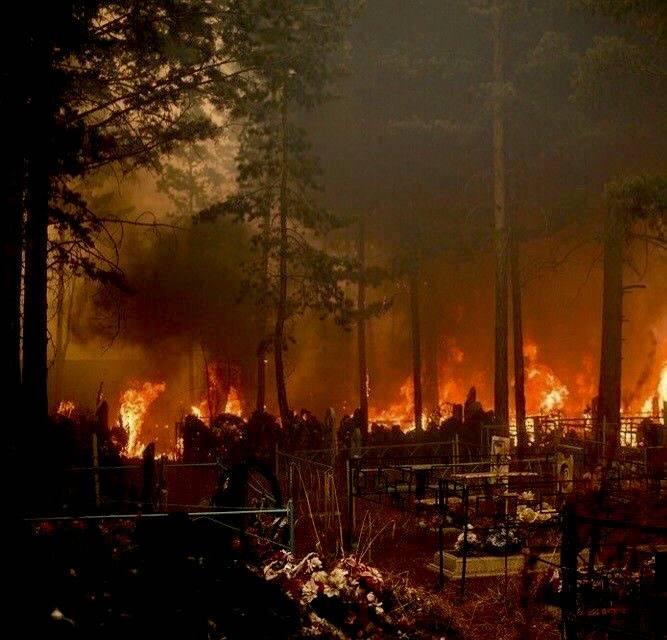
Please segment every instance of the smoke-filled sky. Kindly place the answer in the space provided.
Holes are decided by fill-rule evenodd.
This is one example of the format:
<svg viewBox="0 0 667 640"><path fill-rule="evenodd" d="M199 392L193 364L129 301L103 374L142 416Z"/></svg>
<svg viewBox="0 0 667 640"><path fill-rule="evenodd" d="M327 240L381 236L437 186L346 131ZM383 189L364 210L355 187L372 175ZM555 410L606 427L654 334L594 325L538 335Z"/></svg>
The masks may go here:
<svg viewBox="0 0 667 640"><path fill-rule="evenodd" d="M409 254L422 256L424 384L428 391L437 374L441 401L462 402L469 386L475 384L486 407L492 398L493 302L491 118L490 112L491 40L489 18L462 0L369 0L350 29L348 55L330 101L302 117L323 167L324 203L343 216L366 218L369 262L386 267ZM538 346L529 362L544 380L551 374L567 388L564 411L580 413L595 391L599 353L601 290L600 238L604 183L623 174L666 172L665 76L651 86L634 76L615 47L625 32L621 26L560 7L566 3L546 0L516 11L505 26L505 49L508 210L520 232L526 344ZM256 318L252 307L238 293L243 280L249 233L230 221L180 231L163 229L158 237L144 229L127 229L121 247L121 264L135 293L131 296L95 296L92 285L78 284L67 375L61 395L90 406L102 379L112 402L131 380L166 381L167 389L155 405L155 422L172 423L189 404L188 353L194 349L198 401L204 397L202 354L234 369L234 384L249 407L253 405ZM352 411L357 387L354 334L318 317L307 317L289 326L292 338L287 355L288 388L293 409ZM654 391L660 366L667 358L667 269L665 255L645 255L643 246L635 246L625 282L646 285L625 296L624 388L627 400L636 406ZM407 292L402 282L390 280L368 297L393 301L386 315L368 322L370 405L379 413L402 401L401 391L412 370ZM148 211L164 222L172 212L170 201L156 190L154 177L143 175L111 183L115 205L133 208L133 215ZM215 155L216 168L224 177L210 196L214 200L233 190L233 144L225 144ZM354 230L330 240L338 250L354 247ZM539 410L541 388L537 382L532 397L529 378L529 412ZM604 55L612 60L607 74L591 79ZM276 409L269 367L269 409Z"/></svg>

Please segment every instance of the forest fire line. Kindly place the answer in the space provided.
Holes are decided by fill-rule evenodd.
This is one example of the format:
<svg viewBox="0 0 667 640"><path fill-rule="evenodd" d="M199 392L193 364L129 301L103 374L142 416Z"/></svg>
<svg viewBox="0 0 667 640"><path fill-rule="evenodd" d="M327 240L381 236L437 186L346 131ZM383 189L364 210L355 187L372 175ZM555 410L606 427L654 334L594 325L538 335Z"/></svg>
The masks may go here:
<svg viewBox="0 0 667 640"><path fill-rule="evenodd" d="M132 382L120 395L117 425L126 432L127 438L124 453L129 457L139 457L149 442L156 441L164 455L173 456L176 445L171 437L173 426L162 426L168 433L166 438L158 425L147 427L155 401L168 391L166 382ZM569 411L570 389L549 366L539 361L537 345L528 342L525 350L526 364L526 391L528 415L559 420L565 417L590 419L590 406L584 406L578 411ZM209 387L200 402L189 407L189 413L210 425L210 407L214 410L214 416L224 414L244 417L242 392L231 384L223 395L218 379L209 373ZM398 400L385 407L370 405L368 422L389 428L398 424L404 432L414 429L413 378L407 377L399 387ZM461 377L439 380L440 409L436 412L429 407L424 408L423 427L432 418L444 419L451 414L453 405L463 404L469 389ZM625 416L659 416L663 404L667 399L667 362L663 362L655 388L640 405L623 408ZM72 400L61 400L55 413L66 418L73 418L78 408ZM591 379L585 380L585 372L580 372L575 378L575 387L594 391L595 385ZM489 394L489 388L482 388L480 396L485 399ZM514 424L513 412L510 423ZM529 432L534 424L530 421Z"/></svg>
<svg viewBox="0 0 667 640"><path fill-rule="evenodd" d="M538 345L528 340L524 350L526 370L526 404L528 416L555 420L569 418L590 420L592 401L597 388L591 371L583 368L565 382L552 368L540 360ZM169 457L175 456L178 448L174 435L173 420L164 419L161 425L156 424L154 403L162 396L171 393L164 381L134 382L119 394L117 426L125 431L127 440L122 452L129 457L139 457L150 442L155 442L158 452ZM244 417L244 398L240 388L230 383L229 376L221 366L208 365L207 387L198 403L191 406L187 412L210 426L212 417L224 414ZM412 377L407 376L400 385L397 400L384 406L371 402L369 409L369 422L390 429L397 424L404 432L414 429L415 424ZM450 367L441 372L438 388L439 407L425 406L422 421L423 427L434 420L440 421L452 415L455 405L463 405L471 387L463 374ZM624 416L660 416L663 401L667 401L667 360L662 365L657 381L643 400L623 408ZM79 409L72 400L61 400L55 413L71 420ZM491 383L485 384L485 376L478 374L472 378L477 384L477 396L485 402L491 395ZM465 361L465 353L458 347L455 362L460 365ZM529 420L528 429L532 434L533 421ZM514 425L514 412L509 422ZM164 412L159 410L156 414L164 416Z"/></svg>
<svg viewBox="0 0 667 640"><path fill-rule="evenodd" d="M146 381L133 383L119 395L118 426L125 430L128 439L123 452L129 457L140 456L148 442L160 440L160 449L166 449L166 454L171 456L174 446L170 438L160 438L158 425L153 429L146 426L151 414L151 407L158 398L167 392L167 383ZM529 344L526 349L526 386L528 415L548 417L555 419L569 417L590 418L590 407L584 407L578 412L564 412L570 394L569 389L550 367L538 361L537 345ZM404 380L399 389L399 399L383 408L371 405L369 409L369 422L389 428L398 424L404 432L414 429L413 380L409 377ZM243 417L242 393L234 386L229 386L222 407L218 383L210 376L213 382L199 403L190 407L189 413L206 423L210 423L210 406L216 407L214 415L227 414ZM667 361L662 366L655 391L646 398L639 408L631 407L624 409L624 415L659 416L663 402L667 401ZM461 379L440 380L439 388L440 410L436 413L441 419L449 414L453 404L463 404L468 390ZM58 405L57 414L71 419L77 410L75 402L63 399ZM434 412L428 407L422 420L426 423ZM578 374L576 385L582 386L582 374ZM589 389L594 389L593 383L589 381L584 385ZM486 397L488 390L484 389L482 397ZM165 426L166 431L172 428Z"/></svg>
<svg viewBox="0 0 667 640"><path fill-rule="evenodd" d="M597 393L597 384L589 359L584 359L584 367L571 377L573 384L569 385L550 367L539 360L539 348L534 342L527 342L524 348L526 408L528 416L566 416L582 418L590 417L592 404ZM380 407L372 403L369 409L369 422L384 425L400 425L404 431L414 429L413 381L410 376L405 378L399 389L398 400L385 407ZM663 404L667 399L667 361L662 366L654 391L642 402L635 402L623 408L622 414L629 416L660 416ZM463 404L469 389L462 376L445 378L450 371L441 375L438 386L438 415L448 415L446 408L456 404ZM478 384L476 391L480 398L492 398L492 387L489 383L483 386ZM429 413L436 413L435 408L426 406L424 421L429 418ZM510 411L511 423L514 424L514 411ZM464 361L462 351L457 361Z"/></svg>

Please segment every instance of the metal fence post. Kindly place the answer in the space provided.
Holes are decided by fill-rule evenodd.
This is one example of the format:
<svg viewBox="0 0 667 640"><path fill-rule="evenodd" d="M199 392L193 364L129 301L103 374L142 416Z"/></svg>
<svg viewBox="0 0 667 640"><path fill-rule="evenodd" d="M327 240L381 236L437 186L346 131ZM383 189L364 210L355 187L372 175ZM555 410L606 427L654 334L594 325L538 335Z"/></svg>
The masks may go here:
<svg viewBox="0 0 667 640"><path fill-rule="evenodd" d="M576 543L577 535L576 510L573 504L565 504L562 513L562 531L560 564L561 568L561 614L562 636L563 640L576 640L577 636L577 547Z"/></svg>
<svg viewBox="0 0 667 640"><path fill-rule="evenodd" d="M289 537L289 547L291 552L295 554L295 527L294 510L294 506L292 500L290 499L287 505L288 515Z"/></svg>
<svg viewBox="0 0 667 640"><path fill-rule="evenodd" d="M439 561L439 574L438 583L440 588L444 587L444 536L443 532L444 518L443 487L443 482L441 478L439 481L437 500L439 517L438 524L438 539Z"/></svg>
<svg viewBox="0 0 667 640"><path fill-rule="evenodd" d="M294 502L293 480L294 472L294 463L291 461L289 461L288 485L288 489L289 501Z"/></svg>
<svg viewBox="0 0 667 640"><path fill-rule="evenodd" d="M354 540L355 522L355 493L352 461L349 456L346 460L347 508L347 547L351 553Z"/></svg>
<svg viewBox="0 0 667 640"><path fill-rule="evenodd" d="M94 489L95 505L96 509L99 509L100 505L100 481L98 469L99 465L99 459L98 442L97 433L92 433L92 443L93 465L94 469L93 478Z"/></svg>
<svg viewBox="0 0 667 640"><path fill-rule="evenodd" d="M461 597L463 597L465 593L465 586L467 563L467 557L468 549L467 545L468 537L469 505L468 486L464 484L463 491L463 503L464 517L463 540L463 553L462 562L461 585Z"/></svg>
<svg viewBox="0 0 667 640"><path fill-rule="evenodd" d="M274 472L276 477L280 482L279 465L279 457L280 453L278 445L275 446L274 463Z"/></svg>

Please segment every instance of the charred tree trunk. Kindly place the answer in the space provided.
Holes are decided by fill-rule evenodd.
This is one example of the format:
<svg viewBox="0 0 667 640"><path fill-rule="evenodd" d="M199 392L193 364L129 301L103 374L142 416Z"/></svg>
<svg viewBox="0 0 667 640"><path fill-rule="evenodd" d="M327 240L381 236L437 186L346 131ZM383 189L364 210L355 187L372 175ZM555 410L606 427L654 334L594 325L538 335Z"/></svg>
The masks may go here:
<svg viewBox="0 0 667 640"><path fill-rule="evenodd" d="M257 383L256 395L255 410L259 412L264 412L266 405L266 344L265 339L262 339L258 347L257 356Z"/></svg>
<svg viewBox="0 0 667 640"><path fill-rule="evenodd" d="M607 215L604 236L602 319L601 351L596 436L597 441L605 441L608 453L612 455L618 443L621 413L622 340L623 306L623 250L624 232L623 217L620 211L611 207Z"/></svg>
<svg viewBox="0 0 667 640"><path fill-rule="evenodd" d="M61 260L57 267L56 320L56 330L53 345L54 356L52 365L50 390L53 395L50 399L52 405L63 400L63 380L66 355L69 344L69 334L74 295L74 289L68 297L65 276L65 264ZM61 231L59 235L60 242L64 241L64 235Z"/></svg>
<svg viewBox="0 0 667 640"><path fill-rule="evenodd" d="M419 280L420 276L419 269L417 265L410 275L409 289L410 293L411 327L412 341L413 371L413 385L414 415L415 427L418 433L423 431L422 375L420 321L420 293Z"/></svg>
<svg viewBox="0 0 667 640"><path fill-rule="evenodd" d="M513 349L514 361L515 393L515 406L518 450L520 457L526 449L528 441L525 422L526 416L525 381L525 373L523 347L522 309L522 297L520 277L519 250L518 240L515 231L512 236L510 267L512 302Z"/></svg>
<svg viewBox="0 0 667 640"><path fill-rule="evenodd" d="M281 109L282 148L280 194L279 192L279 286L274 339L275 374L276 380L278 406L283 426L291 419L287 394L285 372L283 356L285 323L287 318L288 272L288 241L287 208L287 121L286 104L284 98Z"/></svg>
<svg viewBox="0 0 667 640"><path fill-rule="evenodd" d="M195 392L195 357L194 352L195 348L194 341L191 337L188 347L188 356L187 360L188 372L189 402L191 406L195 406L197 399Z"/></svg>
<svg viewBox="0 0 667 640"><path fill-rule="evenodd" d="M10 409L17 405L16 400L19 396L21 385L20 322L20 304L22 249L22 229L23 207L22 199L24 170L23 151L16 145L11 145L3 159L3 176L0 198L2 233L2 279L4 295L2 331L2 362L4 363L5 377L4 389L8 400L4 405ZM7 118L6 122L16 121Z"/></svg>
<svg viewBox="0 0 667 640"><path fill-rule="evenodd" d="M360 268L360 274L358 283L357 302L358 319L357 324L358 367L359 385L359 404L362 423L361 428L363 433L368 432L368 382L366 336L366 320L365 313L366 309L365 248L365 217L363 212L359 219L357 255Z"/></svg>
<svg viewBox="0 0 667 640"><path fill-rule="evenodd" d="M38 158L31 162L29 185L30 191L26 233L26 256L25 279L23 363L23 385L26 407L33 425L45 425L48 412L47 383L47 280L48 174L43 171L43 165Z"/></svg>
<svg viewBox="0 0 667 640"><path fill-rule="evenodd" d="M435 265L429 269L429 279L428 283L429 293L429 313L426 313L423 324L424 338L423 342L425 351L424 356L424 402L427 420L433 414L438 414L440 409L439 386L439 374L438 323L439 315L433 305L433 298L438 296L438 292L433 290L438 278L433 276Z"/></svg>
<svg viewBox="0 0 667 640"><path fill-rule="evenodd" d="M268 345L267 336L269 332L268 318L265 311L268 307L269 277L269 257L271 237L271 209L267 206L262 223L262 299L259 308L259 323L258 332L260 338L257 351L257 378L256 411L263 412L266 407L266 370Z"/></svg>
<svg viewBox="0 0 667 640"><path fill-rule="evenodd" d="M493 110L493 156L495 244L496 266L495 301L495 364L494 387L494 406L496 423L507 427L509 418L508 403L508 259L509 240L506 219L505 166L505 149L502 98L503 74L502 21L502 12L499 2L495 1L493 15L493 73L494 87Z"/></svg>
<svg viewBox="0 0 667 640"><path fill-rule="evenodd" d="M51 120L52 114L49 90L50 49L47 37L35 37L34 50L30 53L34 71L32 84L34 88L30 106L31 125L28 146L27 213L25 247L25 282L23 360L23 390L30 423L35 427L45 426L48 413L47 374L47 260L50 183Z"/></svg>
<svg viewBox="0 0 667 640"><path fill-rule="evenodd" d="M2 244L2 282L4 295L1 333L2 349L1 355L5 374L3 388L5 399L3 403L6 425L18 425L21 421L22 403L16 401L21 395L21 284L23 217L24 155L19 140L10 137L10 141L2 156L2 168L3 176L0 182L0 236ZM28 468L26 440L27 436L23 429L9 428L5 432L3 455L7 472L6 478L18 485L18 491L9 491L6 508L10 519L25 508L23 476ZM5 88L6 95L1 99L4 122L21 123L21 100L8 105L4 100L18 97L11 86Z"/></svg>

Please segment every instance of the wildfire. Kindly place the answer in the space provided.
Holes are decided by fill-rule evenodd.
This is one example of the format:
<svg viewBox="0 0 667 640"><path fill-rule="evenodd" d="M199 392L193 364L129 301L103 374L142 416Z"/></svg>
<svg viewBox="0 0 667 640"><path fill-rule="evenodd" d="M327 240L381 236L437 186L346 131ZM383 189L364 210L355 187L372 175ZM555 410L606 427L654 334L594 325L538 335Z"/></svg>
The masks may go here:
<svg viewBox="0 0 667 640"><path fill-rule="evenodd" d="M230 386L226 401L224 408L220 413L230 414L242 417L242 407L240 395L238 391L234 386ZM208 399L204 399L197 405L190 406L189 414L203 420L208 420L209 416Z"/></svg>
<svg viewBox="0 0 667 640"><path fill-rule="evenodd" d="M126 452L129 457L136 457L141 455L145 443L141 441L141 432L144 419L149 408L159 395L165 391L166 387L165 383L144 382L143 384L134 383L132 387L123 392L120 398L119 425L127 431L128 437Z"/></svg>
<svg viewBox="0 0 667 640"><path fill-rule="evenodd" d="M662 366L658 384L655 393L650 397L646 399L642 406L641 415L654 415L657 408L657 414L659 415L662 409L663 402L667 402L667 361L665 361Z"/></svg>
<svg viewBox="0 0 667 640"><path fill-rule="evenodd" d="M538 361L538 346L534 343L527 343L523 353L527 361L526 374L526 394L529 405L528 409L530 413L537 411L541 414L551 414L562 410L569 395L569 390L548 366Z"/></svg>
<svg viewBox="0 0 667 640"><path fill-rule="evenodd" d="M225 413L234 415L241 416L242 410L241 402L239 394L236 388L232 386L230 388L225 407Z"/></svg>
<svg viewBox="0 0 667 640"><path fill-rule="evenodd" d="M68 400L61 400L57 410L57 414L65 417L70 418L75 410L75 402Z"/></svg>
<svg viewBox="0 0 667 640"><path fill-rule="evenodd" d="M414 414L413 391L412 379L408 377L401 386L399 392L400 400L383 410L379 410L373 407L369 407L369 422L376 423L389 426L394 425L400 425L405 431L414 425Z"/></svg>

